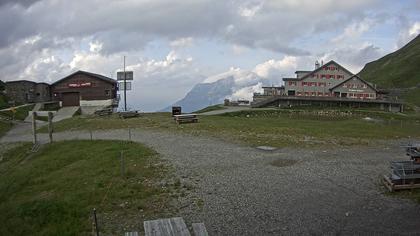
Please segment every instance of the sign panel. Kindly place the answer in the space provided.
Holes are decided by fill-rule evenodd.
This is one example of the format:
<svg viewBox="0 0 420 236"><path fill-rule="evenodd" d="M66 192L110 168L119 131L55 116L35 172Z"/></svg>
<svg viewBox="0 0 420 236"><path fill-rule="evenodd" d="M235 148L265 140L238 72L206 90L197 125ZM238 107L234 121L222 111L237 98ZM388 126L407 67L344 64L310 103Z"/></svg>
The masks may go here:
<svg viewBox="0 0 420 236"><path fill-rule="evenodd" d="M126 71L125 74L125 79L128 80L133 80L133 71ZM124 80L124 72L117 72L117 80Z"/></svg>
<svg viewBox="0 0 420 236"><path fill-rule="evenodd" d="M124 82L122 81L123 82L119 82L119 89L120 91L124 91ZM131 90L131 82L126 82L126 91L127 91Z"/></svg>
<svg viewBox="0 0 420 236"><path fill-rule="evenodd" d="M70 88L87 87L91 87L92 86L91 82L84 82L86 83L80 82L82 83L69 83L68 86Z"/></svg>

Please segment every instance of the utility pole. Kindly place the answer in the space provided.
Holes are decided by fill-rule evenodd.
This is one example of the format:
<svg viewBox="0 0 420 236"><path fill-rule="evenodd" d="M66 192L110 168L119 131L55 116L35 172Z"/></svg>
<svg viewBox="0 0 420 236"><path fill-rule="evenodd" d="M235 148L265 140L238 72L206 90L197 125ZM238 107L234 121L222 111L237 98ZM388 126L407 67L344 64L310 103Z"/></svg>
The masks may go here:
<svg viewBox="0 0 420 236"><path fill-rule="evenodd" d="M126 96L126 79L125 64L125 55L124 58L124 111L127 111Z"/></svg>

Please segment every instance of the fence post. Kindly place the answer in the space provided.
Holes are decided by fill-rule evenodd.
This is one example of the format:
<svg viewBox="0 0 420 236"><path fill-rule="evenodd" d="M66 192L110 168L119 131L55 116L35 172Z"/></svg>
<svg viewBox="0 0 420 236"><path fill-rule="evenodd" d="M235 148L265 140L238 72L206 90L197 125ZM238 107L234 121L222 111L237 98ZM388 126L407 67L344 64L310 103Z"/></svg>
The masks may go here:
<svg viewBox="0 0 420 236"><path fill-rule="evenodd" d="M124 177L125 170L124 157L124 151L121 151L120 154L120 166L121 176Z"/></svg>
<svg viewBox="0 0 420 236"><path fill-rule="evenodd" d="M90 135L90 139L92 142L93 138L92 130L89 130Z"/></svg>
<svg viewBox="0 0 420 236"><path fill-rule="evenodd" d="M49 140L51 144L53 141L53 123L52 125L53 114L52 112L48 112L48 126Z"/></svg>
<svg viewBox="0 0 420 236"><path fill-rule="evenodd" d="M93 211L94 222L96 234L96 236L99 236L99 225L98 227L96 212L96 208L94 208Z"/></svg>
<svg viewBox="0 0 420 236"><path fill-rule="evenodd" d="M36 118L37 114L36 112L32 112L32 124L33 140L33 141L34 146L37 142L36 126Z"/></svg>
<svg viewBox="0 0 420 236"><path fill-rule="evenodd" d="M131 141L131 128L128 129L129 133L129 141Z"/></svg>

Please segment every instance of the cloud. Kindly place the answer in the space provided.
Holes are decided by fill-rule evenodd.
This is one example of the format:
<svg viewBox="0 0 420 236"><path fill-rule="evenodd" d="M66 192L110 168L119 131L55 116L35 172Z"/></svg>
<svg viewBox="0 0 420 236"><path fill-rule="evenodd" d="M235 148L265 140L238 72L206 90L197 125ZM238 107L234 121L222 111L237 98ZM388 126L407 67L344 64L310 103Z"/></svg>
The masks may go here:
<svg viewBox="0 0 420 236"><path fill-rule="evenodd" d="M30 11L23 11L9 4L2 6L0 12L7 17L2 20L13 19L4 23L5 33L7 40L1 46L5 46L24 37L29 37L36 33L55 37L59 36L65 38L71 37L76 38L92 37L104 43L104 53L115 53L123 51L141 49L148 43L158 38L165 38L175 42L180 39L198 38L223 40L230 43L252 48L260 48L296 55L308 54L307 50L301 49L292 45L298 37L311 34L316 28L321 32L329 32L330 28L318 27L330 21L337 27L344 26L343 18L351 18L353 14L372 5L376 0L356 1L348 3L326 0L321 0L314 4L309 1L277 1L273 0L259 1L219 1L203 0L197 1L189 0L174 2L170 0L140 1L131 0L123 1L110 1L98 8L99 0L68 1L40 0L36 4L32 5Z"/></svg>
<svg viewBox="0 0 420 236"><path fill-rule="evenodd" d="M366 63L376 60L383 56L385 52L380 48L369 43L364 43L360 45L355 45L338 48L327 52L323 55L320 59L326 62L333 60L341 64L352 72L357 74L361 70Z"/></svg>
<svg viewBox="0 0 420 236"><path fill-rule="evenodd" d="M13 6L18 5L26 7L28 7L41 0L3 0L1 1L0 2L0 7L4 6L5 5L11 5Z"/></svg>
<svg viewBox="0 0 420 236"><path fill-rule="evenodd" d="M289 74L297 68L297 58L293 56L286 56L281 60L277 60L277 61L272 59L265 62L257 65L254 69L253 71L259 76L265 78L278 78L284 76L285 74Z"/></svg>
<svg viewBox="0 0 420 236"><path fill-rule="evenodd" d="M349 39L352 40L352 39L360 37L363 33L367 31L372 27L373 21L372 19L367 18L362 21L358 22L355 22L349 25L345 28L343 33L332 39L332 42L338 43L336 42L342 42Z"/></svg>
<svg viewBox="0 0 420 236"><path fill-rule="evenodd" d="M174 48L178 48L189 47L193 45L193 41L194 41L192 37L187 37L185 38L179 38L170 42L170 46Z"/></svg>
<svg viewBox="0 0 420 236"><path fill-rule="evenodd" d="M253 85L238 89L239 90L234 91L232 95L228 97L228 99L233 100L240 100L244 99L245 100L252 101L253 94L256 93L262 93L263 91L261 82L256 83L258 84Z"/></svg>
<svg viewBox="0 0 420 236"><path fill-rule="evenodd" d="M420 34L420 21L417 21L411 24L403 20L402 19L403 23L402 24L406 26L400 28L402 28L402 29L399 34L399 37L397 43L397 48L399 48L403 46Z"/></svg>

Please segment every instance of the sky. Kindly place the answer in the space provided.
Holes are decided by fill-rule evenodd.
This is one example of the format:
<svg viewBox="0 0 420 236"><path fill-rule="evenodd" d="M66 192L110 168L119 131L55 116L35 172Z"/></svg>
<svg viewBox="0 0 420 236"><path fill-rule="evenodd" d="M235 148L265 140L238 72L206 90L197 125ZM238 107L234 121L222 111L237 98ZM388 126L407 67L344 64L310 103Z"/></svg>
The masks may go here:
<svg viewBox="0 0 420 236"><path fill-rule="evenodd" d="M360 71L366 63L379 58L401 47L420 33L420 0L354 0L350 1L326 0L159 0L72 0L0 0L0 79L6 81L24 79L51 83L77 70L84 70L116 78L116 72L123 69L123 56L126 56L127 70L134 71L133 90L128 92L129 108L150 111L159 110L181 98L195 85L215 75L238 69L251 71L263 78L277 78L294 76L294 70L313 70L315 60L324 61L334 60L354 73Z"/></svg>

